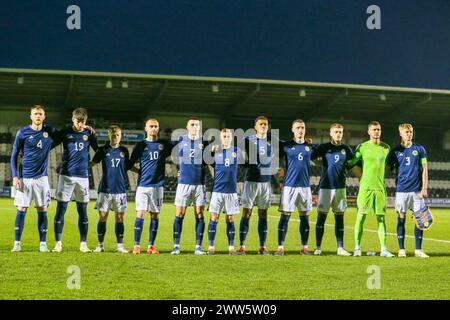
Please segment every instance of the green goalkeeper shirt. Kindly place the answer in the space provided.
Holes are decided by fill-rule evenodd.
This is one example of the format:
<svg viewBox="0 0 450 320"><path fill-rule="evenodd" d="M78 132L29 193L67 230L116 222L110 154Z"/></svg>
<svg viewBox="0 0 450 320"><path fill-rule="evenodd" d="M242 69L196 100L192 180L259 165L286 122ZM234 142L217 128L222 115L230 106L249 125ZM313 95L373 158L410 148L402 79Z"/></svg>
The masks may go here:
<svg viewBox="0 0 450 320"><path fill-rule="evenodd" d="M362 160L363 166L363 172L359 189L361 191L385 191L385 187L384 182L386 161L390 148L388 144L381 142L378 145L369 140L359 145L356 150L355 157L347 164L351 169L358 161Z"/></svg>

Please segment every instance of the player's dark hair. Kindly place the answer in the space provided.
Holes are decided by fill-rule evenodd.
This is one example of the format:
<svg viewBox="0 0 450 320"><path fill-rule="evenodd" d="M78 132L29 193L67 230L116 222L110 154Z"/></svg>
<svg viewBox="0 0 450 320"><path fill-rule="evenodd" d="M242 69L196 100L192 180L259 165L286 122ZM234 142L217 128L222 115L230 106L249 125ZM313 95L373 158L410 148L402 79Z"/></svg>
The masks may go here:
<svg viewBox="0 0 450 320"><path fill-rule="evenodd" d="M108 129L108 133L111 133L112 134L118 131L121 131L121 129L119 125L110 125Z"/></svg>
<svg viewBox="0 0 450 320"><path fill-rule="evenodd" d="M194 116L190 116L187 121L188 122L192 120L196 121L200 121L200 119Z"/></svg>
<svg viewBox="0 0 450 320"><path fill-rule="evenodd" d="M254 122L255 126L259 120L264 120L268 122L269 122L268 118L265 116L261 116L263 115L259 116L256 118L255 118Z"/></svg>
<svg viewBox="0 0 450 320"><path fill-rule="evenodd" d="M368 128L370 128L372 126L381 126L381 124L377 121L372 121L368 124Z"/></svg>
<svg viewBox="0 0 450 320"><path fill-rule="evenodd" d="M45 114L45 108L41 105L33 105L30 110L30 112L34 110L39 109L43 110Z"/></svg>
<svg viewBox="0 0 450 320"><path fill-rule="evenodd" d="M88 116L87 115L87 110L84 108L78 108L74 110L73 109L72 117L80 121L87 121Z"/></svg>
<svg viewBox="0 0 450 320"><path fill-rule="evenodd" d="M301 123L305 124L304 120L300 119L296 119L292 122L292 126L296 123Z"/></svg>

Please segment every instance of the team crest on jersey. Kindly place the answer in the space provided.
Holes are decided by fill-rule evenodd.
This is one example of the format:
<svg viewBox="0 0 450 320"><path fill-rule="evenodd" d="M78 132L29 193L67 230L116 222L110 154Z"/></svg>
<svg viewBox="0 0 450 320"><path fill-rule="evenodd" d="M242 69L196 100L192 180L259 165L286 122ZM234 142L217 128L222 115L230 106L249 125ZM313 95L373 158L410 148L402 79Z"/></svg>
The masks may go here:
<svg viewBox="0 0 450 320"><path fill-rule="evenodd" d="M418 154L417 150L413 150L412 153L414 156L417 156Z"/></svg>
<svg viewBox="0 0 450 320"><path fill-rule="evenodd" d="M310 151L310 147L306 146L305 149L306 151Z"/></svg>
<svg viewBox="0 0 450 320"><path fill-rule="evenodd" d="M158 146L159 150L163 151L162 150L164 149L164 145L163 144L159 144L159 148Z"/></svg>
<svg viewBox="0 0 450 320"><path fill-rule="evenodd" d="M341 152L344 156L346 153L345 149L342 149Z"/></svg>
<svg viewBox="0 0 450 320"><path fill-rule="evenodd" d="M237 154L234 152L231 154L233 158L236 158Z"/></svg>
<svg viewBox="0 0 450 320"><path fill-rule="evenodd" d="M124 152L120 152L120 156L122 159L125 155L125 153Z"/></svg>
<svg viewBox="0 0 450 320"><path fill-rule="evenodd" d="M199 144L199 149L203 149L204 147L204 145L203 144Z"/></svg>
<svg viewBox="0 0 450 320"><path fill-rule="evenodd" d="M47 138L48 137L48 133L46 132L44 132L43 135L44 138Z"/></svg>
<svg viewBox="0 0 450 320"><path fill-rule="evenodd" d="M88 140L88 136L87 135L83 135L83 140L86 141Z"/></svg>

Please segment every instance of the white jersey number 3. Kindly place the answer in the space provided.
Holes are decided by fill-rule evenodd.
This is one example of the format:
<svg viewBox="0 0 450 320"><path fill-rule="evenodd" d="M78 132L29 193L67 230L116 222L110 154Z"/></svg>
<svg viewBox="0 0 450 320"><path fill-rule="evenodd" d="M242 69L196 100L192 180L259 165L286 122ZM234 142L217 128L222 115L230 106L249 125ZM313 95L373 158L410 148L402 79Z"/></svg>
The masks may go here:
<svg viewBox="0 0 450 320"><path fill-rule="evenodd" d="M406 157L406 165L409 166L410 164L410 157Z"/></svg>

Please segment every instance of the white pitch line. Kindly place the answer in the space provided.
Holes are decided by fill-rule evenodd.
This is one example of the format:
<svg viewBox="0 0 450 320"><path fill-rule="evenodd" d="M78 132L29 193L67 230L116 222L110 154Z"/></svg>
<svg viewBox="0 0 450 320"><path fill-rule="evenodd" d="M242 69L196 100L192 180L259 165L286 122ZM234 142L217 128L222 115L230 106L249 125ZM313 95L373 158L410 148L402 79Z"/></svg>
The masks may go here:
<svg viewBox="0 0 450 320"><path fill-rule="evenodd" d="M450 241L448 240L435 239L431 238L425 238L424 236L423 240L432 241L437 242L446 243L450 244ZM378 233L378 231L377 230L365 229L364 228L364 232ZM387 235L389 235L397 237L397 234L395 233L386 232ZM268 215L270 218L279 219L279 216ZM291 221L300 222L300 219L292 219L292 218L288 221ZM415 239L415 237L410 235L405 235L406 238L410 238ZM349 229L354 230L354 227L345 226L346 229ZM325 224L325 226L330 227L334 227L334 225L330 224ZM316 225L316 222L312 221L309 222Z"/></svg>

